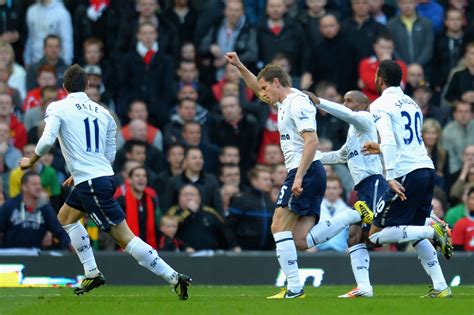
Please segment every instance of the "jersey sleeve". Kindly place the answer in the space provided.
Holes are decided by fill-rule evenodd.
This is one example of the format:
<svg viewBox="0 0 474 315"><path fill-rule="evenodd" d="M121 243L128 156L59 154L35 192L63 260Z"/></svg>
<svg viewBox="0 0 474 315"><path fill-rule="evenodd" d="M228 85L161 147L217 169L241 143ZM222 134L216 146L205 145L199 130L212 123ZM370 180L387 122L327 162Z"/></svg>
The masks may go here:
<svg viewBox="0 0 474 315"><path fill-rule="evenodd" d="M336 151L324 152L321 153L321 160L320 158L321 163L326 164L333 164L346 163L347 161L347 146L345 143L340 149Z"/></svg>
<svg viewBox="0 0 474 315"><path fill-rule="evenodd" d="M386 171L386 179L391 180L395 179L394 170L395 172L396 158L396 148L397 148L395 135L393 133L393 129L391 120L390 113L385 109L380 108L380 106L371 106L371 113L373 114L376 127L380 137L380 147L382 154L384 158L384 162Z"/></svg>
<svg viewBox="0 0 474 315"><path fill-rule="evenodd" d="M115 159L116 149L116 136L117 126L113 118L113 117L110 116L107 130L106 141L106 146L104 154L107 160L111 163L113 163Z"/></svg>
<svg viewBox="0 0 474 315"><path fill-rule="evenodd" d="M309 98L305 98L304 96L297 96L291 104L290 109L291 114L295 125L297 130L301 134L307 131L316 131L316 109L314 105L310 102Z"/></svg>
<svg viewBox="0 0 474 315"><path fill-rule="evenodd" d="M354 125L355 129L361 131L370 131L370 125L372 124L372 120L369 115L365 112L357 112L353 111L342 105L331 101L320 98L320 103L318 107L332 115L350 124Z"/></svg>
<svg viewBox="0 0 474 315"><path fill-rule="evenodd" d="M45 127L42 135L37 144L35 149L35 153L39 156L41 156L48 152L54 144L57 138L61 125L61 118L59 113L57 107L50 103L46 111L45 118Z"/></svg>

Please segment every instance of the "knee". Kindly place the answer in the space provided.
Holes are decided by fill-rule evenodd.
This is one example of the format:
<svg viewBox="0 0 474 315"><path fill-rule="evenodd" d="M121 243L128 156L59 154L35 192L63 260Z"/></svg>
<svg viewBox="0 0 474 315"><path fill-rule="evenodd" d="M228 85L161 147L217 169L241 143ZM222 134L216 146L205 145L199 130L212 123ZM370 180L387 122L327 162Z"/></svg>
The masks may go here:
<svg viewBox="0 0 474 315"><path fill-rule="evenodd" d="M283 231L281 226L280 222L279 222L276 220L274 220L271 225L271 228L272 234L279 233L277 232L281 232Z"/></svg>
<svg viewBox="0 0 474 315"><path fill-rule="evenodd" d="M59 222L62 226L69 224L67 221L67 217L65 216L63 212L60 211L57 215L57 218Z"/></svg>

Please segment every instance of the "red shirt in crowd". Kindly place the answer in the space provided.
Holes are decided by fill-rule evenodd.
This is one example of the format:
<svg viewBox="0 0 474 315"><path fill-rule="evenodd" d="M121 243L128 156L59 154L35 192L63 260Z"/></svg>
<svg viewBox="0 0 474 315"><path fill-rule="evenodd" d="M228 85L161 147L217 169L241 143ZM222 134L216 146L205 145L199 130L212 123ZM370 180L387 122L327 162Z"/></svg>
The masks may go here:
<svg viewBox="0 0 474 315"><path fill-rule="evenodd" d="M265 128L263 132L262 139L259 147L259 151L257 159L257 164L265 164L265 147L270 144L280 145L280 137L278 129L278 111L274 110L270 110L269 114L265 122Z"/></svg>
<svg viewBox="0 0 474 315"><path fill-rule="evenodd" d="M22 123L13 115L11 115L10 118L10 137L12 140L14 146L20 150L24 149L23 148L27 143L27 133L26 129Z"/></svg>
<svg viewBox="0 0 474 315"><path fill-rule="evenodd" d="M370 101L374 101L379 95L376 90L375 81L376 72L380 62L375 56L371 56L360 61L359 66L359 78L363 83L365 87L360 90L368 97ZM402 70L402 84L404 85L406 81L407 70L406 65L403 61L397 59L396 62L401 66Z"/></svg>
<svg viewBox="0 0 474 315"><path fill-rule="evenodd" d="M33 108L41 106L41 88L37 88L33 89L28 93L26 97L22 108L23 112L25 112ZM67 93L62 89L58 89L57 92L58 96L58 100L64 99L67 95Z"/></svg>
<svg viewBox="0 0 474 315"><path fill-rule="evenodd" d="M452 241L453 245L463 246L464 250L474 252L474 219L469 217L465 217L456 222L452 232Z"/></svg>

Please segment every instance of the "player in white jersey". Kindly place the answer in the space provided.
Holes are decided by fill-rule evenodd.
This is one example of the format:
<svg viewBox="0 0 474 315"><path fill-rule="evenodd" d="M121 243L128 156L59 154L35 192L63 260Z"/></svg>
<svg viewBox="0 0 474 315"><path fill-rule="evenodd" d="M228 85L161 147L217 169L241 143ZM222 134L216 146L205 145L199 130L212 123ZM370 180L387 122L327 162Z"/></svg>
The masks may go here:
<svg viewBox="0 0 474 315"><path fill-rule="evenodd" d="M291 88L289 76L280 66L268 65L255 77L240 61L236 53L226 53L226 59L239 70L245 82L255 93L258 97L267 103L278 107L278 127L280 134L281 146L285 159L285 164L289 172L280 192L276 205L271 228L276 244L277 255L280 266L287 278L287 288L270 298L301 298L305 296L299 275L296 249L306 249L328 240L350 224L361 221L361 217L372 217L372 212L366 211L362 214L357 211L348 211L336 216L332 220L318 223L321 203L325 192L326 184L326 175L320 160L320 152L317 152L318 139L316 131L316 108L307 95L296 89Z"/></svg>
<svg viewBox="0 0 474 315"><path fill-rule="evenodd" d="M378 204L369 237L371 242L375 244L385 244L407 242L412 242L424 269L432 279L433 287L425 297L451 297L451 291L447 285L440 267L435 249L428 239L433 239L436 245L440 247L445 257L449 259L452 254L452 246L449 240L446 226L440 222L436 222L431 226L424 226L426 219L430 216L435 176L433 163L428 155L421 136L421 129L423 117L419 107L411 98L404 94L399 85L402 77L401 67L395 62L391 60L385 60L380 63L375 80L376 86L381 96L371 104L370 111L374 116L375 122L380 138L380 150L383 156L386 173L386 179L390 187Z"/></svg>
<svg viewBox="0 0 474 315"><path fill-rule="evenodd" d="M85 91L88 84L86 72L77 65L73 65L64 72L64 88L68 93L67 98L50 104L46 111L44 131L35 149L35 155L31 158L23 158L20 163L21 169L25 170L33 167L40 157L49 151L58 137L68 168L73 175L65 181L65 185L74 186L58 215L59 221L70 237L71 243L84 267L85 278L74 291L78 296L104 284L106 280L97 267L87 232L79 220L87 213L100 229L110 234L121 248L134 257L138 263L164 279L172 285L181 299L188 299L187 288L192 280L187 276L179 274L161 259L155 249L133 234L126 223L124 211L113 197L116 188L116 184L111 164L115 160L116 146L116 124L108 110L90 100Z"/></svg>
<svg viewBox="0 0 474 315"><path fill-rule="evenodd" d="M347 163L350 172L355 184L354 189L357 193L358 199L373 209L388 187L383 175L383 167L379 155L362 155L362 148L365 143L378 141L377 131L373 117L368 111L370 102L366 95L359 91L354 90L346 93L344 97L344 106L321 98L317 98L312 92L306 92L314 103L319 101L318 108L350 124L346 142L339 150L335 151L322 153L321 162L325 164L332 164ZM362 297L373 297L373 289L370 283L369 274L370 257L367 248L366 242L370 225L351 224L348 242L352 268L357 283L357 287L349 292L340 296L341 298Z"/></svg>

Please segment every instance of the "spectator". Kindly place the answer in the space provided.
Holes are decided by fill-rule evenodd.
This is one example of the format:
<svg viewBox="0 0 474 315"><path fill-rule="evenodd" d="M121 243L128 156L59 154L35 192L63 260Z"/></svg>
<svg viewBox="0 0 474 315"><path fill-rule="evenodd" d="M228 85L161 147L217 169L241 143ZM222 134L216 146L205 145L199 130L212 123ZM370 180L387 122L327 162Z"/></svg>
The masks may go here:
<svg viewBox="0 0 474 315"><path fill-rule="evenodd" d="M84 71L86 72L89 85L87 89L94 88L98 89L99 95L100 95L101 103L105 104L105 108L115 108L115 104L113 100L112 95L110 91L106 89L103 79L103 73L99 65L91 65L87 64L89 65L84 66Z"/></svg>
<svg viewBox="0 0 474 315"><path fill-rule="evenodd" d="M453 207L448 210L445 217L445 221L448 223L451 228L453 228L458 221L462 218L466 216L467 210L465 206L467 203L467 195L470 190L474 188L474 184L470 183L472 184L467 184L464 188L462 198L460 203Z"/></svg>
<svg viewBox="0 0 474 315"><path fill-rule="evenodd" d="M440 123L433 119L427 119L423 121L422 134L422 138L428 153L432 160L435 167L436 174L435 185L447 191L448 189L446 180L449 176L449 157L447 152L444 148L442 144L442 129Z"/></svg>
<svg viewBox="0 0 474 315"><path fill-rule="evenodd" d="M63 74L67 67L66 62L60 56L62 48L62 43L61 38L55 35L49 35L44 38L43 44L43 52L44 54L40 60L30 65L28 68L26 80L26 88L27 92L37 87L38 87L39 83L37 79L39 75L39 71L40 67L47 64L53 67L56 75L57 80L55 84L57 88L62 88Z"/></svg>
<svg viewBox="0 0 474 315"><path fill-rule="evenodd" d="M417 0L416 11L419 16L420 16L430 20L432 24L433 29L436 34L441 32L443 28L443 24L444 10L442 6L435 0Z"/></svg>
<svg viewBox="0 0 474 315"><path fill-rule="evenodd" d="M33 171L39 175L41 180L41 185L49 198L50 198L51 204L55 210L59 210L61 203L60 196L61 192L61 188L59 184L57 172L51 166L45 165L44 161L49 157L46 155L42 157L35 166ZM25 173L19 167L17 167L11 171L9 181L9 195L11 199L21 193L21 180ZM26 144L23 149L23 156L29 158L33 156L35 152L35 144Z"/></svg>
<svg viewBox="0 0 474 315"><path fill-rule="evenodd" d="M279 53L275 55L271 61L272 64L277 65L284 69L290 77L292 84L293 87L299 89L301 85L301 77L293 75L293 76L289 74L292 73L291 66L289 59L286 55L282 53Z"/></svg>
<svg viewBox="0 0 474 315"><path fill-rule="evenodd" d="M9 136L12 140L13 145L17 148L21 150L27 142L27 133L25 128L21 122L17 118L13 113L13 106L12 97L5 93L0 94L0 122L6 124L8 127L10 132Z"/></svg>
<svg viewBox="0 0 474 315"><path fill-rule="evenodd" d="M193 41L193 34L192 30L195 30L196 28L198 17L196 10L190 5L189 0L172 0L172 6L164 11L164 16L170 23L174 25L175 29L178 31L179 39L181 43Z"/></svg>
<svg viewBox="0 0 474 315"><path fill-rule="evenodd" d="M161 203L164 209L168 209L178 201L178 193L185 185L190 184L196 186L199 190L203 205L206 206L211 207L217 211L222 213L222 202L219 190L218 182L214 175L203 172L203 164L204 164L202 152L198 147L187 147L184 158L184 171L179 175L172 177L167 184L165 193L161 199ZM193 248L195 247L190 244Z"/></svg>
<svg viewBox="0 0 474 315"><path fill-rule="evenodd" d="M156 179L157 173L161 172L163 159L162 153L151 145L142 140L134 139L130 140L126 141L123 147L117 151L116 158L113 165L115 171L121 170L126 160L131 160L139 162L141 166L145 166L147 169L149 182L153 184Z"/></svg>
<svg viewBox="0 0 474 315"><path fill-rule="evenodd" d="M319 109L317 115L317 120L318 136L324 138L331 139L331 146L335 149L339 149L346 141L348 127L347 123ZM338 103L342 103L342 98L339 94L334 83L326 81L321 81L316 87L315 91L318 96Z"/></svg>
<svg viewBox="0 0 474 315"><path fill-rule="evenodd" d="M24 56L24 61L26 66L32 65L41 60L42 54L43 42L48 35L56 35L63 44L62 57L67 65L71 64L73 57L73 33L71 17L69 13L65 8L63 3L57 0L41 0L30 6L27 11L26 20L28 35L25 45Z"/></svg>
<svg viewBox="0 0 474 315"><path fill-rule="evenodd" d="M0 64L1 68L7 70L8 78L7 85L15 89L20 93L21 98L22 102L26 96L26 87L25 89L26 81L26 72L24 68L15 62L15 56L13 48L8 42L4 41L0 41Z"/></svg>
<svg viewBox="0 0 474 315"><path fill-rule="evenodd" d="M406 80L405 93L408 95L412 96L414 88L420 86L422 82L427 82L423 68L420 64L414 63L408 65L407 70L407 76Z"/></svg>
<svg viewBox="0 0 474 315"><path fill-rule="evenodd" d="M385 25L379 23L371 17L370 12L369 0L351 0L351 4L353 15L349 18L344 20L341 26L342 28L342 32L356 49L355 53L357 54L357 63L359 63L362 59L374 55L373 44L378 36L382 33L386 31Z"/></svg>
<svg viewBox="0 0 474 315"><path fill-rule="evenodd" d="M258 50L261 61L265 64L269 63L277 53L284 53L289 58L292 71L291 75L300 76L306 67L305 62L307 51L307 43L302 29L300 25L290 17L284 17L287 10L284 0L268 0L266 4L266 17L261 19L258 25L257 30Z"/></svg>
<svg viewBox="0 0 474 315"><path fill-rule="evenodd" d="M204 58L209 58L216 71L216 79L219 80L223 77L224 69L227 64L226 60L224 56L227 52L235 51L239 54L239 58L246 64L253 64L257 62L258 54L257 35L255 29L246 22L243 5L242 1L227 1L224 11L224 19L219 21L207 31L207 33L201 41L197 52Z"/></svg>
<svg viewBox="0 0 474 315"><path fill-rule="evenodd" d="M167 215L178 216L179 224L177 236L195 250L201 250L224 249L228 247L225 231L224 221L220 214L214 209L205 205L201 200L202 195L196 186L189 184L185 184L179 191L179 198L177 204L169 209Z"/></svg>
<svg viewBox="0 0 474 315"><path fill-rule="evenodd" d="M166 155L168 167L164 170L158 174L157 192L160 197L165 191L165 188L167 184L172 177L180 175L184 169L183 165L185 148L179 143L174 143L169 146L167 150Z"/></svg>
<svg viewBox="0 0 474 315"><path fill-rule="evenodd" d="M454 226L452 233L452 242L455 250L463 251L467 251L474 252L474 189L470 189L467 194L466 209L466 216L458 221Z"/></svg>
<svg viewBox="0 0 474 315"><path fill-rule="evenodd" d="M95 72L100 74L103 80L100 82L104 84L100 87L101 95L105 92L109 95L115 95L117 86L116 87L116 82L113 71L113 66L106 60L104 60L104 46L103 42L99 39L95 37L90 37L85 40L83 44L83 64L85 71L88 66L97 66L100 70ZM95 69L94 67L91 69Z"/></svg>
<svg viewBox="0 0 474 315"><path fill-rule="evenodd" d="M170 122L165 126L164 131L165 145L168 146L173 143L179 142L183 142L182 136L183 126L188 122L192 122L197 121L196 112L197 114L197 105L195 101L186 97L185 99L180 100L175 114L171 116Z"/></svg>
<svg viewBox="0 0 474 315"><path fill-rule="evenodd" d="M173 63L171 59L163 53L162 48L158 49L158 34L154 25L149 22L145 22L140 25L137 35L138 42L135 50L126 55L120 67L119 101L117 112L121 120L125 120L125 116L128 111L128 106L132 100L141 99L147 104L150 117L150 123L156 126L164 126L168 119L173 93L173 84L171 79L173 76ZM141 0L141 2L148 1L155 1L153 0Z"/></svg>
<svg viewBox="0 0 474 315"><path fill-rule="evenodd" d="M0 177L1 181L0 185L4 185L1 191L6 195L8 195L9 187L8 183L9 177L9 172L18 166L20 161L22 157L21 151L14 147L11 143L10 136L11 132L8 124L4 122L0 122ZM0 104L1 106L1 99Z"/></svg>
<svg viewBox="0 0 474 315"><path fill-rule="evenodd" d="M59 223L56 217L56 213L49 203L43 199L40 175L33 172L24 175L21 181L21 189L22 193L16 197L7 201L0 210L0 233L3 233L3 241L0 247L5 247L36 248L47 249L51 244L46 245L43 241L48 231L52 232L56 238L53 242L54 247L64 249L70 244L70 239Z"/></svg>
<svg viewBox="0 0 474 315"><path fill-rule="evenodd" d="M376 89L375 82L375 76L380 62L386 59L393 59L394 42L388 33L380 33L376 38L373 44L373 48L375 55L361 60L358 67L359 80L358 85L362 92L368 97L370 101L374 101L379 95ZM406 64L401 60L397 59L396 61L402 69L402 80L401 85L405 85L407 71Z"/></svg>
<svg viewBox="0 0 474 315"><path fill-rule="evenodd" d="M458 175L454 182L454 176L452 176L453 181L450 192L450 198L456 202L460 201L465 186L471 183L474 183L474 145L470 145L466 147L463 159L463 164L461 170L453 175Z"/></svg>
<svg viewBox="0 0 474 315"><path fill-rule="evenodd" d="M23 112L26 112L33 108L41 106L41 89L47 86L57 86L57 82L56 71L53 65L46 64L42 64L38 69L37 75L37 79L38 87L29 90L22 107ZM68 94L61 88L57 88L57 96L58 100L65 98Z"/></svg>
<svg viewBox="0 0 474 315"><path fill-rule="evenodd" d="M193 42L184 42L181 47L180 54L180 60L191 62L196 62L197 57L196 50L195 46L194 46Z"/></svg>
<svg viewBox="0 0 474 315"><path fill-rule="evenodd" d="M133 12L122 19L118 33L117 46L119 53L126 54L134 50L136 43L135 34L141 30L141 25L145 23L153 27L154 31L159 34L159 40L157 37L159 47L159 51L169 56L178 56L179 50L179 37L178 32L172 23L169 22L163 15L159 13L159 5L157 0L136 0L136 12ZM171 76L167 76L169 79Z"/></svg>
<svg viewBox="0 0 474 315"><path fill-rule="evenodd" d="M224 185L233 185L240 188L241 182L241 175L239 166L235 164L225 164L220 167L219 174L219 180L221 184L221 186Z"/></svg>
<svg viewBox="0 0 474 315"><path fill-rule="evenodd" d="M160 225L160 233L158 241L158 246L157 250L162 251L172 251L174 252L185 251L189 253L195 252L193 248L189 247L181 240L176 237L179 222L176 216L165 215L161 218Z"/></svg>
<svg viewBox="0 0 474 315"><path fill-rule="evenodd" d="M23 50L22 40L19 39L22 37L23 25L23 17L20 11L21 10L20 6L12 1L4 0L0 0L0 13L3 18L3 22L0 28L0 39L12 45L15 51L16 60L21 60L21 56L20 51Z"/></svg>
<svg viewBox="0 0 474 315"><path fill-rule="evenodd" d="M283 154L279 145L269 144L265 146L264 151L264 165L271 167L276 166L274 165L280 164L284 162L284 158Z"/></svg>
<svg viewBox="0 0 474 315"><path fill-rule="evenodd" d="M320 222L323 221L328 220L341 213L347 211L351 211L351 208L342 200L343 188L341 180L336 176L327 176L327 186L325 196L321 204ZM339 252L347 252L348 248L347 246L348 228L346 228L328 241L324 243L317 245L317 251L326 251L331 250Z"/></svg>
<svg viewBox="0 0 474 315"><path fill-rule="evenodd" d="M125 142L132 139L144 141L149 145L161 152L163 151L163 137L160 131L156 128L152 126L155 130L155 133L153 135L148 129L149 127L145 120L137 119L132 119L128 125L126 125L124 129L122 129L118 136L117 145L118 148L122 147Z"/></svg>
<svg viewBox="0 0 474 315"><path fill-rule="evenodd" d="M317 85L321 82L327 80L334 82L339 93L343 93L356 87L357 79L357 71L358 61L356 49L351 42L346 39L340 32L340 25L337 19L334 15L329 14L320 19L320 28L323 38L319 45L311 47L311 54L318 55L318 58L312 58L311 65L302 77L301 88L306 89L313 83Z"/></svg>
<svg viewBox="0 0 474 315"><path fill-rule="evenodd" d="M456 103L453 113L454 120L446 125L443 131L443 143L446 150L448 151L450 164L449 169L451 174L456 172L461 169L462 163L462 155L467 147L474 144L474 125L472 105L461 101Z"/></svg>
<svg viewBox="0 0 474 315"><path fill-rule="evenodd" d="M428 82L421 81L418 86L413 87L413 99L421 109L424 119L435 119L442 126L446 125L450 117L450 108L437 106L436 104L433 104L433 92Z"/></svg>
<svg viewBox="0 0 474 315"><path fill-rule="evenodd" d="M440 92L447 82L450 71L457 66L459 61L462 56L462 52L463 36L464 34L462 26L462 16L461 12L455 9L451 9L446 12L446 16L444 20L444 24L446 29L435 38L433 61L433 75L431 80L436 90Z"/></svg>
<svg viewBox="0 0 474 315"><path fill-rule="evenodd" d="M143 101L137 100L131 103L129 108L128 115L129 120L130 118L130 123L122 127L120 133L119 133L117 142L119 147L121 146L120 144L133 138L132 133L131 122L135 120L145 122L146 126L146 142L151 145L155 146L158 150L163 151L163 136L160 130L148 123L148 112L146 104Z"/></svg>
<svg viewBox="0 0 474 315"><path fill-rule="evenodd" d="M226 64L224 74L222 78L216 83L211 86L214 98L219 104L224 96L224 87L226 83L234 83L238 85L239 95L242 95L242 99L244 99L247 101L251 101L253 98L253 93L251 89L247 87L241 78L240 74L238 69L230 64Z"/></svg>
<svg viewBox="0 0 474 315"><path fill-rule="evenodd" d="M369 0L369 10L370 14L374 20L386 26L388 22L391 17L393 17L395 10L392 6L385 4L385 0Z"/></svg>
<svg viewBox="0 0 474 315"><path fill-rule="evenodd" d="M284 164L282 163L273 166L272 175L272 180L273 184L272 191L272 201L276 202L281 189L287 176L288 172Z"/></svg>
<svg viewBox="0 0 474 315"><path fill-rule="evenodd" d="M178 91L182 89L185 85L191 85L197 91L199 98L198 96L197 102L201 104L209 110L213 107L214 103L214 99L212 96L210 88L206 85L199 82L199 72L195 61L181 60L179 63L179 67L177 71L178 76L179 80L177 85L178 87Z"/></svg>
<svg viewBox="0 0 474 315"><path fill-rule="evenodd" d="M220 107L223 117L217 121L214 130L219 130L219 132L213 134L212 141L216 144L221 147L228 145L233 145L238 147L241 155L247 158L242 159L240 165L243 171L247 171L256 162L256 151L258 131L258 127L256 119L249 114L244 113L237 97L231 96L225 96L220 103Z"/></svg>
<svg viewBox="0 0 474 315"><path fill-rule="evenodd" d="M264 106L268 113L265 115L264 122L260 125L264 125L260 143L258 146L257 164L265 164L265 152L264 152L267 145L280 145L280 136L278 128L278 111L277 107L273 106Z"/></svg>
<svg viewBox="0 0 474 315"><path fill-rule="evenodd" d="M240 163L240 152L237 146L227 145L229 146L223 146L221 149L219 156L219 161L220 165L228 164L232 164L239 165Z"/></svg>
<svg viewBox="0 0 474 315"><path fill-rule="evenodd" d="M202 128L200 124L196 122L187 122L183 127L182 133L181 135L183 140L182 144L186 147L192 146L196 146L200 148L202 152L204 159L204 171L214 173L217 171L217 160L219 151L218 147L213 144L211 144L204 140L202 134Z"/></svg>
<svg viewBox="0 0 474 315"><path fill-rule="evenodd" d="M233 196L230 200L229 215L227 220L233 236L235 245L244 250L270 250L274 248L274 242L272 236L270 227L274 210L274 204L270 198L270 193L272 189L271 169L264 167L258 166L249 171L249 179L251 188L245 192Z"/></svg>
<svg viewBox="0 0 474 315"><path fill-rule="evenodd" d="M151 246L157 250L158 245L157 241L158 237L157 225L161 217L161 211L158 205L158 201L155 190L148 186L147 171L142 165L131 170L129 174L129 182L117 189L114 197L125 212L126 216L126 220L131 230L134 234L147 242Z"/></svg>
<svg viewBox="0 0 474 315"><path fill-rule="evenodd" d="M464 61L466 65L465 69L454 73L448 85L445 97L448 101L452 102L457 101L461 101L469 103L474 103L474 42L470 42L466 46L464 57Z"/></svg>
<svg viewBox="0 0 474 315"><path fill-rule="evenodd" d="M436 215L439 218L444 219L449 205L447 197L443 190L442 190L437 187L436 186L433 193L432 206L432 213ZM426 218L428 219L430 223L431 222L431 218Z"/></svg>
<svg viewBox="0 0 474 315"><path fill-rule="evenodd" d="M228 217L229 214L230 200L233 196L238 194L240 190L239 187L231 184L225 184L221 186L220 191L222 200L223 208L223 213L224 217Z"/></svg>
<svg viewBox="0 0 474 315"><path fill-rule="evenodd" d="M41 106L31 109L25 113L24 118L25 127L28 133L28 143L36 143L39 139L43 132L45 124L44 121L46 109L48 105L52 102L56 101L58 96L58 90L53 86L46 86L41 89Z"/></svg>
<svg viewBox="0 0 474 315"><path fill-rule="evenodd" d="M326 10L327 0L305 0L305 2L307 9L301 12L297 18L298 21L302 24L304 32L306 36L306 40L314 45L318 45L322 38L319 25L320 25L320 19L328 13L337 14L337 13L330 10Z"/></svg>
<svg viewBox="0 0 474 315"><path fill-rule="evenodd" d="M401 59L407 64L416 63L421 64L426 71L432 59L433 49L434 34L431 22L427 19L418 15L415 10L416 6L416 0L398 0L398 4L400 11L400 15L391 19L387 26L389 31L394 39L395 47L395 57Z"/></svg>

